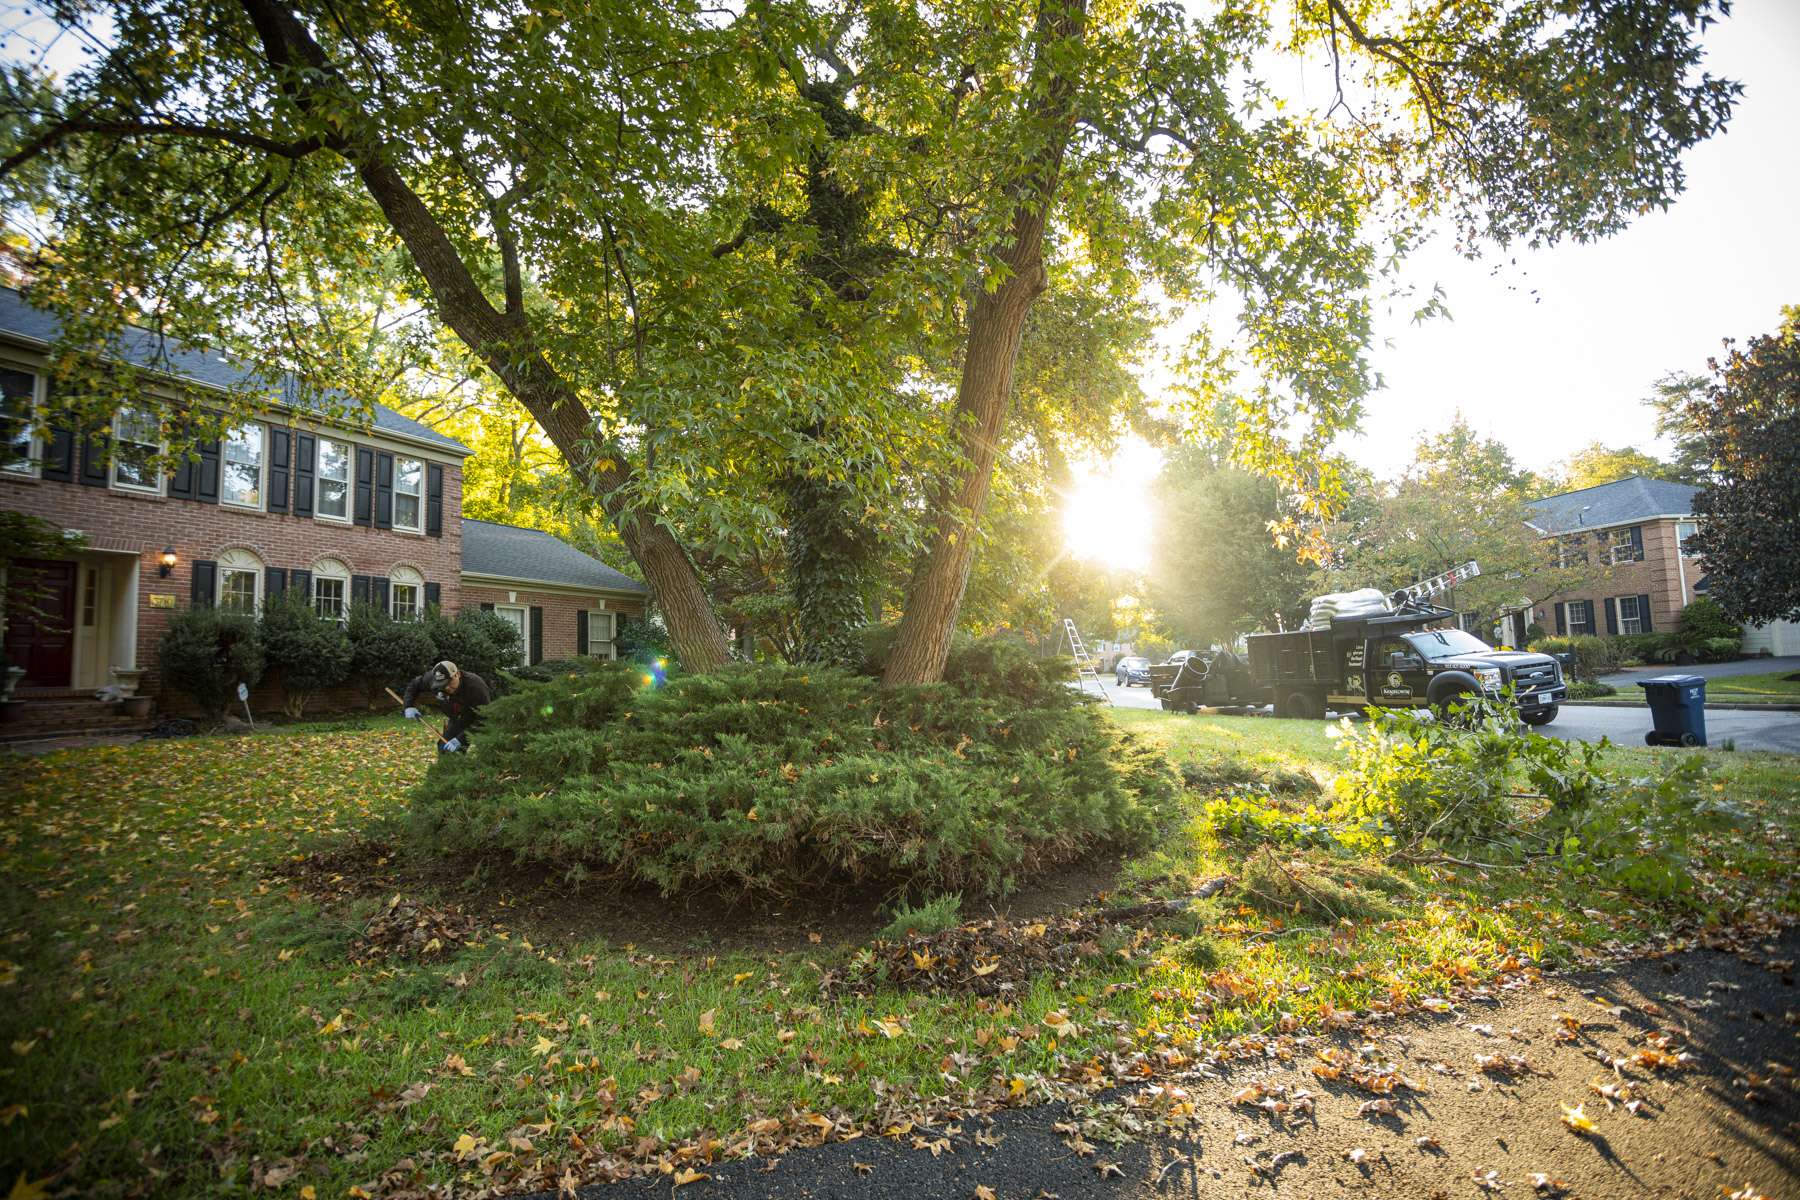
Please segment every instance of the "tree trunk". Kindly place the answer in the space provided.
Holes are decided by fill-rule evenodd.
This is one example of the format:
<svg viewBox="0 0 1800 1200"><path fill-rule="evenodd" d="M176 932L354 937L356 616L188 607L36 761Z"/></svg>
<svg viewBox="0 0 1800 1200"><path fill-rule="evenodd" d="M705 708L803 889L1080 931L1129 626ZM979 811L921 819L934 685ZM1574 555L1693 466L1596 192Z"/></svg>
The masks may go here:
<svg viewBox="0 0 1800 1200"><path fill-rule="evenodd" d="M884 680L889 685L925 683L941 678L972 563L975 537L984 508L1012 390L1013 375L1027 315L1046 282L1042 253L1044 233L1073 119L1077 65L1071 51L1084 35L1086 0L1040 0L1028 116L1042 127L1044 140L1010 190L1019 197L1010 243L1002 257L1011 272L995 291L982 293L972 311L955 413L966 469L943 486L932 500L937 523L913 578Z"/></svg>
<svg viewBox="0 0 1800 1200"><path fill-rule="evenodd" d="M689 670L706 671L728 662L729 648L691 561L667 528L651 515L624 503L631 474L622 452L594 443L596 424L580 397L556 371L536 345L510 276L506 311L495 309L441 226L389 160L380 141L350 141L339 148L406 247L430 289L441 317L536 418L583 484L601 501L662 607L678 657ZM342 83L318 44L297 17L278 0L240 0L262 39L266 60L286 78L282 85L301 109L312 110L322 98L319 78Z"/></svg>

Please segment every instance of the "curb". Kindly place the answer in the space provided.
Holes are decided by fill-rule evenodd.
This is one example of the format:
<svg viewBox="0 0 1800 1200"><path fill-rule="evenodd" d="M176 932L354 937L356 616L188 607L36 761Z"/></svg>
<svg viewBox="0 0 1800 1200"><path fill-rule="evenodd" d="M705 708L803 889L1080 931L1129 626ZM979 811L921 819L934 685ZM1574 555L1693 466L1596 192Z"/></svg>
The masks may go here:
<svg viewBox="0 0 1800 1200"><path fill-rule="evenodd" d="M1715 703L1708 701L1704 707L1709 711L1792 712L1800 712L1800 704L1776 703L1735 703L1729 702ZM1642 701L1603 699L1561 701L1564 706L1573 707L1630 708L1648 709L1648 705Z"/></svg>

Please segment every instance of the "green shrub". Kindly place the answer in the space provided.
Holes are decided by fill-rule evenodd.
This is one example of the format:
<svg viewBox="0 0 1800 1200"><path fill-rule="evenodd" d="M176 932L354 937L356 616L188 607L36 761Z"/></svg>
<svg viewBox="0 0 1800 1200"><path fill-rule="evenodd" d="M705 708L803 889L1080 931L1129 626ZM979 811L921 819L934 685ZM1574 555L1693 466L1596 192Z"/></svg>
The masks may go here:
<svg viewBox="0 0 1800 1200"><path fill-rule="evenodd" d="M409 810L417 841L441 853L499 851L526 860L658 885L665 892L711 885L795 894L872 881L928 892L1005 892L1028 872L1080 857L1100 845L1141 843L1175 807L1176 777L1164 758L1114 726L1093 705L1015 649L975 644L952 653L943 684L894 688L842 670L770 663L737 665L650 688L636 669L625 664L521 686L487 708L484 734L474 754L436 762Z"/></svg>
<svg viewBox="0 0 1800 1200"><path fill-rule="evenodd" d="M240 682L253 686L263 677L264 660L253 618L223 613L208 605L179 610L172 618L159 644L159 658L165 683L189 697L209 718L219 718L235 698L235 687Z"/></svg>
<svg viewBox="0 0 1800 1200"><path fill-rule="evenodd" d="M880 936L889 941L902 941L914 934L929 936L955 927L960 923L962 897L958 894L949 894L936 897L915 908L903 902L894 911L894 917L882 930Z"/></svg>
<svg viewBox="0 0 1800 1200"><path fill-rule="evenodd" d="M660 620L653 620L646 617L621 615L617 619L614 641L614 650L620 660L626 660L646 666L660 659L666 667L676 664L677 660L668 631Z"/></svg>
<svg viewBox="0 0 1800 1200"><path fill-rule="evenodd" d="M1577 680L1568 684L1568 699L1573 700L1593 699L1616 695L1617 689L1607 684Z"/></svg>
<svg viewBox="0 0 1800 1200"><path fill-rule="evenodd" d="M427 612L424 627L432 642L432 661L450 659L462 669L480 676L496 694L506 691L510 681L501 673L519 663L522 649L519 631L510 623L491 612L479 609L466 609L452 619L437 611Z"/></svg>
<svg viewBox="0 0 1800 1200"><path fill-rule="evenodd" d="M425 624L412 621L396 621L382 606L358 602L351 607L347 624L347 632L352 651L351 670L373 708L393 703L385 694L386 688L401 692L406 684L434 661L435 645Z"/></svg>
<svg viewBox="0 0 1800 1200"><path fill-rule="evenodd" d="M1531 648L1540 653L1553 655L1567 653L1575 655L1575 678L1590 680L1617 669L1619 652L1609 639L1588 635L1545 637Z"/></svg>
<svg viewBox="0 0 1800 1200"><path fill-rule="evenodd" d="M1710 637L1700 640L1698 657L1701 662L1718 662L1733 661L1742 655L1742 636L1729 636L1727 637Z"/></svg>
<svg viewBox="0 0 1800 1200"><path fill-rule="evenodd" d="M545 660L540 663L506 668L504 672L517 682L548 682L561 676L586 673L598 670L610 669L611 665L608 660L590 657L580 657L572 659Z"/></svg>
<svg viewBox="0 0 1800 1200"><path fill-rule="evenodd" d="M1512 817L1507 781L1522 723L1511 704L1476 698L1452 708L1464 710L1463 719L1439 720L1426 710L1372 709L1362 725L1340 724L1347 765L1333 783L1337 799L1330 812L1342 826L1340 836L1351 845L1367 849L1394 849L1430 843L1461 848L1495 835Z"/></svg>
<svg viewBox="0 0 1800 1200"><path fill-rule="evenodd" d="M1708 639L1728 639L1741 643L1743 629L1740 623L1732 619L1717 600L1709 596L1698 596L1681 611L1678 630L1689 638L1700 641Z"/></svg>
<svg viewBox="0 0 1800 1200"><path fill-rule="evenodd" d="M299 589L288 589L266 597L257 630L267 665L279 670L285 711L290 718L299 719L313 696L345 681L352 667L352 645L347 632L335 619L320 618L309 596Z"/></svg>

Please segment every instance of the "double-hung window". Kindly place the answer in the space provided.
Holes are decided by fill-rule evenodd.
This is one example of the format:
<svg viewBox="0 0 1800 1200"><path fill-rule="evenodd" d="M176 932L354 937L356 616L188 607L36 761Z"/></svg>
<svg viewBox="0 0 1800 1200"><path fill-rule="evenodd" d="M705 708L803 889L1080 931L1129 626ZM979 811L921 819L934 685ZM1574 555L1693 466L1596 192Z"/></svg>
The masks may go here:
<svg viewBox="0 0 1800 1200"><path fill-rule="evenodd" d="M616 657L614 646L614 622L616 614L601 611L589 610L587 614L587 655L610 659Z"/></svg>
<svg viewBox="0 0 1800 1200"><path fill-rule="evenodd" d="M394 461L393 515L393 528L422 533L424 467L420 460L397 457Z"/></svg>
<svg viewBox="0 0 1800 1200"><path fill-rule="evenodd" d="M1677 536L1680 554L1685 557L1693 557L1694 551L1689 548L1688 541L1697 531L1697 523L1693 521L1678 521L1677 526Z"/></svg>
<svg viewBox="0 0 1800 1200"><path fill-rule="evenodd" d="M340 620L346 618L348 607L350 570L337 559L321 559L314 564L312 576L313 604L318 615L325 618Z"/></svg>
<svg viewBox="0 0 1800 1200"><path fill-rule="evenodd" d="M263 506L263 480L265 429L261 423L249 422L231 429L224 438L221 467L221 503L258 510Z"/></svg>
<svg viewBox="0 0 1800 1200"><path fill-rule="evenodd" d="M1591 617L1592 601L1571 601L1566 604L1566 616L1569 635L1590 635L1594 632Z"/></svg>
<svg viewBox="0 0 1800 1200"><path fill-rule="evenodd" d="M424 595L423 580L417 571L407 567L399 567L391 574L389 587L391 615L397 621L415 621L421 618L424 608Z"/></svg>
<svg viewBox="0 0 1800 1200"><path fill-rule="evenodd" d="M0 369L0 470L10 473L31 476L37 475L39 457L33 431L35 412L37 377L31 373L12 369Z"/></svg>
<svg viewBox="0 0 1800 1200"><path fill-rule="evenodd" d="M1619 626L1622 634L1638 634L1644 632L1643 614L1640 599L1637 595L1620 596L1617 600Z"/></svg>
<svg viewBox="0 0 1800 1200"><path fill-rule="evenodd" d="M264 574L262 562L253 554L246 550L233 550L222 556L218 564L218 609L223 612L254 617L258 610Z"/></svg>
<svg viewBox="0 0 1800 1200"><path fill-rule="evenodd" d="M156 464L162 450L162 436L158 415L149 409L128 405L115 415L112 478L113 486L124 490L160 494L163 489L163 476Z"/></svg>
<svg viewBox="0 0 1800 1200"><path fill-rule="evenodd" d="M1636 561L1636 556L1631 528L1612 530L1609 536L1609 562L1616 565Z"/></svg>
<svg viewBox="0 0 1800 1200"><path fill-rule="evenodd" d="M316 493L313 510L320 520L348 522L350 518L350 501L353 467L352 448L346 443L320 437L317 443Z"/></svg>

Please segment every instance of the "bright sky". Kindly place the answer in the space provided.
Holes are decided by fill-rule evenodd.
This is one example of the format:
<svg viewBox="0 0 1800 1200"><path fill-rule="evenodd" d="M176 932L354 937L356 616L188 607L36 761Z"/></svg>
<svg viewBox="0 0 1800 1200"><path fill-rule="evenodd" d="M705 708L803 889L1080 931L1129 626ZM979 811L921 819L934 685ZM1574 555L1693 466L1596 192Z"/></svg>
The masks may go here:
<svg viewBox="0 0 1800 1200"><path fill-rule="evenodd" d="M1606 242L1518 254L1515 262L1465 263L1441 246L1428 248L1409 264L1408 275L1428 295L1433 282L1444 286L1453 318L1416 326L1400 311L1379 323L1376 365L1388 386L1368 403L1362 436L1343 445L1354 458L1386 475L1404 465L1419 434L1444 429L1459 409L1479 431L1504 441L1522 465L1541 471L1594 439L1655 451L1653 414L1640 402L1656 379L1672 369L1700 371L1726 335L1744 338L1773 329L1782 305L1800 303L1800 0L1738 0L1731 15L1706 36L1708 70L1744 83L1744 95L1726 133L1695 148L1686 158L1687 190L1668 211L1649 214Z"/></svg>

